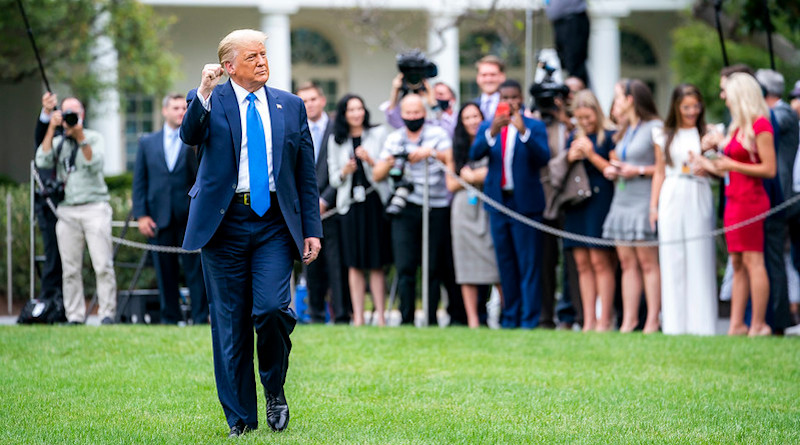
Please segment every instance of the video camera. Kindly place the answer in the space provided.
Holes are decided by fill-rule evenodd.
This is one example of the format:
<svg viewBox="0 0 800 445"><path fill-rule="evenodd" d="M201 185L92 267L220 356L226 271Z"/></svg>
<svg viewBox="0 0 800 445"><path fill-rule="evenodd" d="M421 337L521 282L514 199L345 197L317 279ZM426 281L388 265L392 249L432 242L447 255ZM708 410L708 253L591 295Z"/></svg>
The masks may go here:
<svg viewBox="0 0 800 445"><path fill-rule="evenodd" d="M420 93L426 91L422 80L438 76L438 67L424 55L418 48L407 52L401 53L396 56L398 70L403 74L403 83L401 87L401 97L409 92Z"/></svg>
<svg viewBox="0 0 800 445"><path fill-rule="evenodd" d="M558 83L552 78L556 68L549 66L546 62L540 61L538 66L546 72L544 78L539 82L531 85L529 92L532 97L531 111L539 111L544 122L548 124L555 118L559 108L555 101L556 97L564 100L568 97L570 90L566 85Z"/></svg>
<svg viewBox="0 0 800 445"><path fill-rule="evenodd" d="M409 152L404 145L397 149L391 151L394 161L389 171L389 176L392 180L394 185L394 192L390 199L389 204L386 209L386 213L392 216L399 214L407 203L407 197L414 191L414 185L409 180L405 178L405 168L407 164Z"/></svg>

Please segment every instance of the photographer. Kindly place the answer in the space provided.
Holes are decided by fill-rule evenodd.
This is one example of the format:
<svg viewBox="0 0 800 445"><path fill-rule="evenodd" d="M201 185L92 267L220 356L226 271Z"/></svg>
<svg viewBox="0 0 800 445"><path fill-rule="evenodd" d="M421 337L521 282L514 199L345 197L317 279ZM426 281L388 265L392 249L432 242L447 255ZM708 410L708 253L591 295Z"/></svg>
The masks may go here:
<svg viewBox="0 0 800 445"><path fill-rule="evenodd" d="M56 206L63 195L63 184L57 180L55 168L45 169L37 168L44 187L44 191L37 190L35 197L35 205L36 217L42 237L45 259L41 272L41 291L39 295L39 299L62 299L62 270L56 235L56 226L57 218L46 202L46 198L50 197ZM42 109L36 124L34 139L34 150L40 145L48 129L51 114L57 105L57 96L47 91L42 98Z"/></svg>
<svg viewBox="0 0 800 445"><path fill-rule="evenodd" d="M388 124L397 129L404 127L398 104L406 94L416 94L423 98L426 108L431 111L427 114L426 123L442 127L452 139L456 121L456 116L453 109L455 102L455 94L449 86L441 82L436 83L432 89L427 79L435 77L438 71L436 65L429 61L425 55L418 50L397 55L397 61L399 73L393 80L389 100L381 104L380 108L384 113Z"/></svg>
<svg viewBox="0 0 800 445"><path fill-rule="evenodd" d="M99 302L99 315L103 324L113 324L116 304L116 282L112 259L111 226L112 211L109 202L109 194L103 177L104 145L102 134L83 128L84 107L75 97L62 100L61 111L52 111L48 128L36 153L36 166L40 168L56 168L57 178L65 184L64 198L58 208L57 215L59 219L56 225L57 240L62 259L64 304L68 321L73 324L82 324L86 318L82 277L82 265L84 240L88 247L96 277ZM56 130L63 125L63 134L56 136Z"/></svg>
<svg viewBox="0 0 800 445"><path fill-rule="evenodd" d="M439 127L424 123L426 113L422 98L418 95L411 94L404 97L400 103L401 116L405 126L389 134L384 143L380 158L372 171L375 182L384 180L391 175L396 189L386 212L392 215L392 237L395 262L399 279L400 308L403 324L413 323L416 297L416 274L421 261L422 215L423 193L425 185L425 163L428 162L428 176L430 208L430 268L428 325L437 325L436 311L439 301L441 284L454 281L450 235L450 212L444 170L434 159L445 161L451 148L451 141L446 132ZM460 302L461 294L455 290L449 297Z"/></svg>

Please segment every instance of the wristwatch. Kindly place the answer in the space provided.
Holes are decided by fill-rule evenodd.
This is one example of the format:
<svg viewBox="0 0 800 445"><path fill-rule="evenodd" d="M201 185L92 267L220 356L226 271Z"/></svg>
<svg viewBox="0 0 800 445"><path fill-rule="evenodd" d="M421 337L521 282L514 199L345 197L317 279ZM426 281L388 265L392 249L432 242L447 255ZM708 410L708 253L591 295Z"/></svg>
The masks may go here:
<svg viewBox="0 0 800 445"><path fill-rule="evenodd" d="M640 166L639 169L639 175L640 177L644 177L645 175L645 170L644 166Z"/></svg>
<svg viewBox="0 0 800 445"><path fill-rule="evenodd" d="M84 140L78 143L78 147L81 148L83 148L89 145L89 143L87 139L84 139Z"/></svg>

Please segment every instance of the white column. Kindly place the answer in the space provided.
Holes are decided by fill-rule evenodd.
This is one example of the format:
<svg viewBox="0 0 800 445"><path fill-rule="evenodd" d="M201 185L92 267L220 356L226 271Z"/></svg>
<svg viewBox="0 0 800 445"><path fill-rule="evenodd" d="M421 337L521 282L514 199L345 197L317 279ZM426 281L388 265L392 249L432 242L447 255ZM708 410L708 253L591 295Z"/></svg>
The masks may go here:
<svg viewBox="0 0 800 445"><path fill-rule="evenodd" d="M457 97L460 97L459 82L460 61L459 56L459 32L455 22L455 16L445 13L431 12L429 18L428 41L428 55L438 68L438 75L432 82L443 82L452 88Z"/></svg>
<svg viewBox="0 0 800 445"><path fill-rule="evenodd" d="M291 32L289 15L290 11L281 10L277 11L270 9L261 9L261 30L267 34L268 38L266 42L267 57L269 62L270 76L267 86L275 88L290 91L292 78L291 69L291 49L290 34Z"/></svg>
<svg viewBox="0 0 800 445"><path fill-rule="evenodd" d="M591 86L597 97L603 110L607 113L613 101L615 83L620 79L620 43L619 18L615 15L606 15L601 13L590 16L591 24L589 47L589 61Z"/></svg>
<svg viewBox="0 0 800 445"><path fill-rule="evenodd" d="M122 130L119 93L115 88L110 87L100 93L99 98L86 105L89 111L88 122L88 128L100 132L104 139L104 173L108 175L121 174L125 168L125 149L122 137ZM101 83L116 86L118 77L118 56L111 38L105 35L100 35L95 41L93 52L96 58L90 69L96 74ZM104 12L98 19L98 27L102 28L110 18L109 12Z"/></svg>

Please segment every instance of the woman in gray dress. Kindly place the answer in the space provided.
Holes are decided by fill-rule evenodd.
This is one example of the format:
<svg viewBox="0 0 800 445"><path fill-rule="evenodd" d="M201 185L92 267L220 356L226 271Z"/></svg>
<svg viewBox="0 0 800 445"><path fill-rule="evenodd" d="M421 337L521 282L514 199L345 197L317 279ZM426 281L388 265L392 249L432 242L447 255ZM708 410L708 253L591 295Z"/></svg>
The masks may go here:
<svg viewBox="0 0 800 445"><path fill-rule="evenodd" d="M451 206L451 233L456 282L461 285L462 294L469 328L476 328L480 325L478 311L478 285L497 284L500 280L489 225L489 218L483 204L474 193L463 188L456 179L448 175L445 180L448 190L454 194ZM469 149L484 117L475 103L468 103L461 108L454 132L453 149L447 160L448 169L457 173L462 179L480 189L488 171L488 157L480 161L472 162L468 160Z"/></svg>
<svg viewBox="0 0 800 445"><path fill-rule="evenodd" d="M655 227L650 227L650 211L651 179L655 169L655 155L652 133L653 128L662 126L657 113L651 91L643 82L635 79L621 81L615 85L614 111L620 124L620 129L615 136L616 146L610 155L611 165L604 169L604 177L615 181L615 194L603 227L603 237L616 240L635 241L648 241L656 239ZM643 330L644 334L659 331L660 293L660 273L657 247L634 247L617 245L617 251L622 269L623 320L620 328L620 332L632 332L638 324L639 304L643 286L647 304L647 317Z"/></svg>

